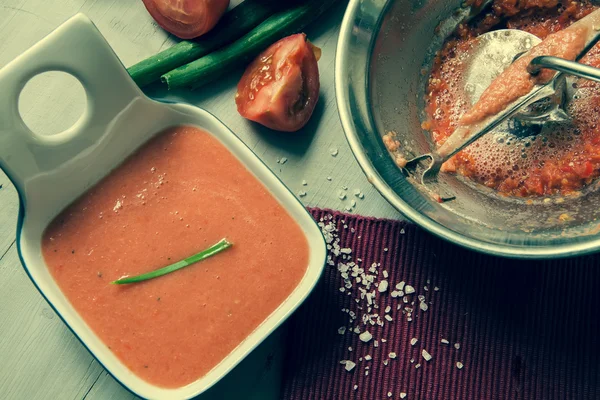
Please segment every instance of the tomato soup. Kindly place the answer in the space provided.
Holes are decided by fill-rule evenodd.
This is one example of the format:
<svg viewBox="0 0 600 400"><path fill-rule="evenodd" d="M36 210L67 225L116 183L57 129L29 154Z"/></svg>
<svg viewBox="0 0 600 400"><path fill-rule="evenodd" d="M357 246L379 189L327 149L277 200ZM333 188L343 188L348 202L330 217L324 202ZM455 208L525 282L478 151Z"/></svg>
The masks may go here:
<svg viewBox="0 0 600 400"><path fill-rule="evenodd" d="M567 110L573 120L571 124L556 125L546 124L540 134L523 137L507 133L502 135L490 134L483 136L444 165L446 171L455 172L507 195L519 197L576 193L600 175L600 126L597 122L600 112L600 83L576 79L572 84L578 93L570 102ZM534 82L524 69L529 60L517 61L505 72L505 76L491 85L487 93L472 110L462 83L461 60L468 54L473 38L483 33L498 29L521 29L547 40L535 53L555 54L571 59L583 45L579 38L582 33L566 29L596 9L591 1L555 0L532 0L516 2L512 0L495 0L490 10L466 24L462 24L437 55L428 84L426 100L427 119L422 126L431 132L433 139L441 146L459 124L474 122L489 114L499 111L497 105L501 107L530 90ZM580 61L596 67L600 66L600 45L596 46Z"/></svg>
<svg viewBox="0 0 600 400"><path fill-rule="evenodd" d="M159 134L54 219L44 233L42 247L45 260L54 279L79 314L114 354L134 373L150 383L167 388L181 387L205 375L231 352L288 297L301 281L308 267L309 251L307 240L300 227L261 183L213 135L193 127L183 126L169 129ZM129 285L115 285L110 282L125 276L133 276L163 267L202 251L225 237L234 246L204 261L156 279Z"/></svg>

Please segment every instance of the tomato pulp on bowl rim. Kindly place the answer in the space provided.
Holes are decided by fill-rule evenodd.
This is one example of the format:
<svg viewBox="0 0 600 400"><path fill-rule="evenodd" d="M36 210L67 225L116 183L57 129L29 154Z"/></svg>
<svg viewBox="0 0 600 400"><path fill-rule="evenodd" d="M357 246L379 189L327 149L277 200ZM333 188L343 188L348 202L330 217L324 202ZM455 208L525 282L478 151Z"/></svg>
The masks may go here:
<svg viewBox="0 0 600 400"><path fill-rule="evenodd" d="M309 251L307 241L300 227L260 182L212 135L193 127L183 126L170 129L156 136L53 220L44 233L42 244L43 256L55 281L76 310L107 347L135 374L151 384L167 388L182 387L204 376L231 352L288 297L298 285L307 270ZM233 242L233 247L204 261L156 279L136 284L118 286L109 283L126 275L131 276L157 269L192 255L219 241L223 236Z"/></svg>

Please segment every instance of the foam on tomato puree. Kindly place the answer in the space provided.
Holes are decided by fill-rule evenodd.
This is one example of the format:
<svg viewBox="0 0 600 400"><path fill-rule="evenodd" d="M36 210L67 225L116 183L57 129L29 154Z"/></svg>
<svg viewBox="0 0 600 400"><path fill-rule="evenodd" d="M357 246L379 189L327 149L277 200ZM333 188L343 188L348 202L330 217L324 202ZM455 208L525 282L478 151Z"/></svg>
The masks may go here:
<svg viewBox="0 0 600 400"><path fill-rule="evenodd" d="M306 272L309 254L307 241L299 226L260 182L213 136L194 127L181 126L170 129L152 139L114 171L60 214L48 227L43 237L43 254L52 276L79 314L113 353L140 378L159 386L173 388L189 384L206 374L233 350L291 294ZM165 266L203 250L225 237L235 244L227 251L171 274L138 284L120 286L109 283L126 275L132 276Z"/></svg>
<svg viewBox="0 0 600 400"><path fill-rule="evenodd" d="M576 80L578 95L571 103L568 111L573 119L573 123L560 129L557 125L548 125L542 133L529 138L521 139L506 135L485 135L453 158L445 166L462 175L507 195L522 196L561 194L569 194L577 191L600 175L600 128L596 122L600 113L600 87L598 83L582 80ZM462 82L462 61L470 49L470 40L480 34L491 30L508 28L525 30L543 39L555 32L559 32L596 9L589 1L578 1L566 0L559 7L552 1L542 4L528 4L517 11L505 1L495 1L493 11L482 15L468 25L461 25L455 34L446 42L436 58L428 86L426 113L428 117L422 126L430 131L434 140L440 145L455 131L461 117L469 111L470 104ZM600 47L596 46L580 62L600 67Z"/></svg>

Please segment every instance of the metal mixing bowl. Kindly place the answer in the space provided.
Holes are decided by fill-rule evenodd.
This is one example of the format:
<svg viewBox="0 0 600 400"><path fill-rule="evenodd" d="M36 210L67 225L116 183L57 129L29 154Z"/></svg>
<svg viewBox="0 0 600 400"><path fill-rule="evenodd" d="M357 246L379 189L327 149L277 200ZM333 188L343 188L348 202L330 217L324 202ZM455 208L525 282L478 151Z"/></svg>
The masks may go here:
<svg viewBox="0 0 600 400"><path fill-rule="evenodd" d="M336 57L336 94L340 116L348 141L355 156L369 180L389 202L408 218L432 233L462 246L490 254L521 258L544 258L580 255L596 251L600 248L600 191L594 186L578 197L556 197L535 199L529 204L525 199L506 198L452 175L443 174L442 178L456 192L457 200L440 204L426 195L402 174L383 144L382 135L391 130L397 132L400 142L414 155L430 152L432 147L429 137L421 128L426 80L435 51L439 50L444 40L469 10L461 9L462 0L351 0L342 25Z"/></svg>

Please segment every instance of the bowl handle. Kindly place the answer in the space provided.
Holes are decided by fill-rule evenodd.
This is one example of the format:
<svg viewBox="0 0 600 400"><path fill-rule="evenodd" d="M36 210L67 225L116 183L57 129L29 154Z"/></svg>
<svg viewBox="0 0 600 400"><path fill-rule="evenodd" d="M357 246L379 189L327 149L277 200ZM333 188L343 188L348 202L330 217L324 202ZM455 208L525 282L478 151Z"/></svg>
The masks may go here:
<svg viewBox="0 0 600 400"><path fill-rule="evenodd" d="M88 17L83 14L77 14L20 56L0 70L0 86L2 94L0 98L0 166L9 176L18 189L23 189L27 180L41 173L55 170L99 142L110 126L112 121L136 99L144 96L141 91L135 84L109 45ZM86 91L87 99L87 106L82 116L77 123L65 131L51 136L45 136L34 133L25 125L18 111L18 98L25 85L33 76L47 71L60 71L68 73L78 79Z"/></svg>

